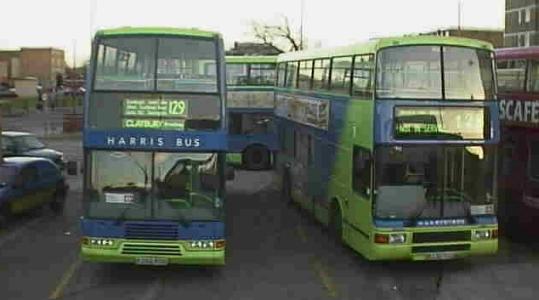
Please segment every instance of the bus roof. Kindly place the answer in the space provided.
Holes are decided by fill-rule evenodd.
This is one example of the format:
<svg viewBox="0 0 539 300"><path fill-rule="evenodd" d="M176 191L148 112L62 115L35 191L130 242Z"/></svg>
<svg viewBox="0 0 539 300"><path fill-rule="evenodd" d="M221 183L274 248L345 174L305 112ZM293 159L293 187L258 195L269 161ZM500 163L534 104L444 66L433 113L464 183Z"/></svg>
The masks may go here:
<svg viewBox="0 0 539 300"><path fill-rule="evenodd" d="M277 57L278 56L275 55L271 56L226 56L225 60L227 64L250 64L248 63L254 64L258 63L263 64L267 64L276 63L277 61Z"/></svg>
<svg viewBox="0 0 539 300"><path fill-rule="evenodd" d="M524 59L539 58L539 46L532 46L530 47L524 47L504 48L496 49L495 52L496 59Z"/></svg>
<svg viewBox="0 0 539 300"><path fill-rule="evenodd" d="M396 46L429 45L438 45L459 46L490 50L494 50L490 43L478 40L458 37L446 37L422 35L422 36L387 37L369 40L369 41L346 46L331 48L309 50L305 51L291 52L280 54L278 58L278 62L285 61L305 60L323 57L346 56L361 54L374 54L379 50L384 48Z"/></svg>
<svg viewBox="0 0 539 300"><path fill-rule="evenodd" d="M217 32L205 31L194 28L184 28L162 27L120 27L118 28L113 28L100 30L96 32L96 36L104 36L127 35L164 35L187 36L200 37L213 38L221 35Z"/></svg>

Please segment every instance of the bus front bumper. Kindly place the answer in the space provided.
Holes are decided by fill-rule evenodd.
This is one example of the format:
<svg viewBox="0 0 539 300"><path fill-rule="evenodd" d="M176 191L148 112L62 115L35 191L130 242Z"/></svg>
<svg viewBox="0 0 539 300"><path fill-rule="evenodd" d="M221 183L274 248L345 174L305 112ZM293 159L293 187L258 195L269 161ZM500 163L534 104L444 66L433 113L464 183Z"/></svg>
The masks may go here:
<svg viewBox="0 0 539 300"><path fill-rule="evenodd" d="M171 264L190 265L211 265L220 266L225 265L225 250L224 246L219 249L190 249L187 245L190 241L172 241L168 242L158 241L123 240L119 239L106 239L107 242L110 241L114 244L105 246L99 245L88 245L83 242L81 246L81 256L84 261L93 262L116 263L127 263L143 265L167 265Z"/></svg>

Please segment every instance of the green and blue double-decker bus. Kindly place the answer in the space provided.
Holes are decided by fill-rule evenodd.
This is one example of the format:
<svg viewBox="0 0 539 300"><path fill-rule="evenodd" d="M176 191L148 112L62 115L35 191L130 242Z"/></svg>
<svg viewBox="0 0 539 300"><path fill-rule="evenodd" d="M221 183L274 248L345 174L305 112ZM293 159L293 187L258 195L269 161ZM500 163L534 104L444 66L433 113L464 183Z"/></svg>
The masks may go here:
<svg viewBox="0 0 539 300"><path fill-rule="evenodd" d="M280 146L277 158L277 168L282 177L283 198L298 204L329 228L328 232L370 260L441 260L496 253L498 245L498 228L495 210L496 202L496 186L495 145L499 140L499 115L496 102L492 46L487 43L469 39L427 36L409 36L392 38L382 38L351 46L281 54L278 58L278 82L276 90L276 117Z"/></svg>
<svg viewBox="0 0 539 300"><path fill-rule="evenodd" d="M274 92L276 65L277 56L226 56L227 88L227 109L229 125L229 149L228 160L247 169L256 170L266 169L272 166L273 153L279 149L273 121L274 101Z"/></svg>
<svg viewBox="0 0 539 300"><path fill-rule="evenodd" d="M100 262L119 262L152 265L180 264L223 265L225 260L224 197L226 136L224 62L223 42L220 34L193 29L159 28L132 28L128 27L97 31L93 42L84 117L84 215L81 221L82 232L81 253L84 260Z"/></svg>

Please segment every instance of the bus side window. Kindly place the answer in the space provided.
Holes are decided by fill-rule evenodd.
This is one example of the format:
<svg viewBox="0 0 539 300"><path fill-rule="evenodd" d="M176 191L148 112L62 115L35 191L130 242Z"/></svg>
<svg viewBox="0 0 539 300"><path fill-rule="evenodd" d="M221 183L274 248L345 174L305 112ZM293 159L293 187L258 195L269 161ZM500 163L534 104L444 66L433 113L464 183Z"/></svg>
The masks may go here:
<svg viewBox="0 0 539 300"><path fill-rule="evenodd" d="M354 68L353 88L352 92L354 96L357 96L367 98L372 98L373 93L372 88L372 82L374 70L374 56L370 54L368 55L361 55L355 57Z"/></svg>
<svg viewBox="0 0 539 300"><path fill-rule="evenodd" d="M311 60L307 61L302 61L300 62L300 66L298 80L298 88L301 89L307 90L311 89L311 85L312 71L313 62L314 61Z"/></svg>
<svg viewBox="0 0 539 300"><path fill-rule="evenodd" d="M352 62L352 57L341 57L337 58L333 58L331 73L331 85L330 89L338 93L343 94L349 95L350 93L351 74Z"/></svg>
<svg viewBox="0 0 539 300"><path fill-rule="evenodd" d="M371 156L370 151L362 147L354 146L353 151L352 181L353 190L359 193L364 196L370 196L371 186L370 188L371 178Z"/></svg>
<svg viewBox="0 0 539 300"><path fill-rule="evenodd" d="M285 83L286 83L285 79L286 71L286 63L280 63L278 66L277 82L277 86L280 87L285 87Z"/></svg>
<svg viewBox="0 0 539 300"><path fill-rule="evenodd" d="M315 90L321 89L325 89L325 90L329 89L329 83L330 63L330 59L322 59L320 60L316 60L314 61L313 78L312 88Z"/></svg>
<svg viewBox="0 0 539 300"><path fill-rule="evenodd" d="M499 61L497 64L497 74L498 88L500 92L524 91L525 86L526 60L509 60L507 61Z"/></svg>
<svg viewBox="0 0 539 300"><path fill-rule="evenodd" d="M290 88L295 88L296 86L297 80L298 62L288 62L287 65L286 78L285 87Z"/></svg>

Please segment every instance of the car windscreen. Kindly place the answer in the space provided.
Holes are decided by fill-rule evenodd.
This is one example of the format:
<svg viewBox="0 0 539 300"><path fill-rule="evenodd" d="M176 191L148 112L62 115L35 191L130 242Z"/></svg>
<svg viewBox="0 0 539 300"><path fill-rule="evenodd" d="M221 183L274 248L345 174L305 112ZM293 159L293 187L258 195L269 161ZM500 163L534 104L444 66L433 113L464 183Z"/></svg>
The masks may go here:
<svg viewBox="0 0 539 300"><path fill-rule="evenodd" d="M34 136L28 135L29 136L25 136L15 137L14 140L17 145L18 149L22 151L32 150L45 148L45 146L38 138Z"/></svg>

